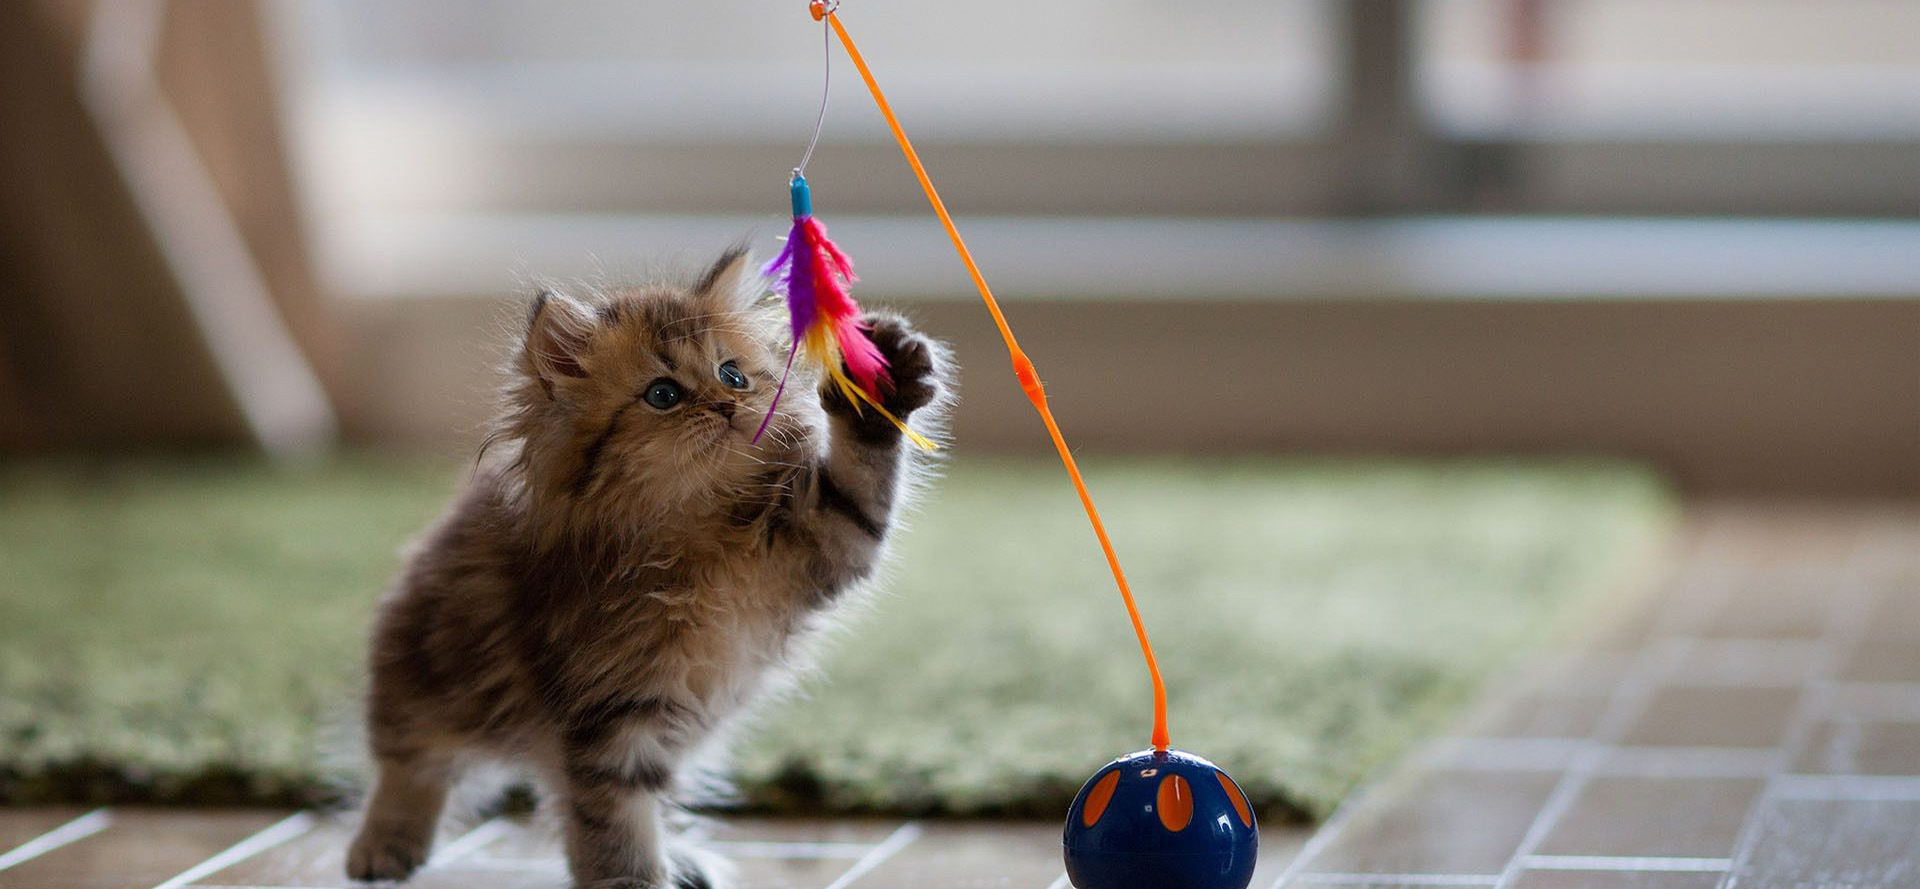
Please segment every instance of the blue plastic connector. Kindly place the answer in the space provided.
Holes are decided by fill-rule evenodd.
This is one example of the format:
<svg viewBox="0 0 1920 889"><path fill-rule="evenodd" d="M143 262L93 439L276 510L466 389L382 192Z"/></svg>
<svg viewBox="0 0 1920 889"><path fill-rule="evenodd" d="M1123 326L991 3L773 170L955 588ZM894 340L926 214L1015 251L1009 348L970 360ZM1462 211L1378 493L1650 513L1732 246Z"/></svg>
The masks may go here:
<svg viewBox="0 0 1920 889"><path fill-rule="evenodd" d="M797 173L793 176L790 185L790 191L793 214L795 219L811 216L811 202L810 189L807 181L804 176Z"/></svg>

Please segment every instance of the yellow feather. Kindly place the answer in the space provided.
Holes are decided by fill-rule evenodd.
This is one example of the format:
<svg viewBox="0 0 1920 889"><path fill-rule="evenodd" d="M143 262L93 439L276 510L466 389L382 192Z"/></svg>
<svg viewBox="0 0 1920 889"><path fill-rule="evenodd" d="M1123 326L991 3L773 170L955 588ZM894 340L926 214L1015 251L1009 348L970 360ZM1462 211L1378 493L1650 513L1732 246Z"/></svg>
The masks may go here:
<svg viewBox="0 0 1920 889"><path fill-rule="evenodd" d="M903 421L887 410L841 370L842 362L837 342L829 333L825 324L815 324L803 337L803 347L809 358L824 368L841 392L853 406L857 414L862 411L861 404L870 406L897 427L907 439L917 446L929 452L939 450L936 443L912 429Z"/></svg>

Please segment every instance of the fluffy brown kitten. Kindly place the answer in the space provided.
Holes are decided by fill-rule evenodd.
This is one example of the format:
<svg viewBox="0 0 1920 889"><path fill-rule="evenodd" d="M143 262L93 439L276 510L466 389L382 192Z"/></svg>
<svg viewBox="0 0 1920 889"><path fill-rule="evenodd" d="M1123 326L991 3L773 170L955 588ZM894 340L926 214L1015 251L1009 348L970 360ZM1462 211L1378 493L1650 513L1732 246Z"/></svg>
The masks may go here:
<svg viewBox="0 0 1920 889"><path fill-rule="evenodd" d="M759 444L751 443L786 359L783 321L742 251L723 256L694 286L615 290L582 301L548 290L534 300L495 439L469 485L425 536L378 612L370 658L369 732L380 775L347 865L356 880L402 880L424 862L450 782L469 753L530 761L564 817L569 866L577 886L712 888L717 880L697 854L663 836L662 815L691 755L795 664L800 646L837 602L873 572L922 458L885 419L797 372ZM944 351L896 316L871 315L872 335L891 365L894 386L883 400L889 410L922 426L952 386Z"/></svg>

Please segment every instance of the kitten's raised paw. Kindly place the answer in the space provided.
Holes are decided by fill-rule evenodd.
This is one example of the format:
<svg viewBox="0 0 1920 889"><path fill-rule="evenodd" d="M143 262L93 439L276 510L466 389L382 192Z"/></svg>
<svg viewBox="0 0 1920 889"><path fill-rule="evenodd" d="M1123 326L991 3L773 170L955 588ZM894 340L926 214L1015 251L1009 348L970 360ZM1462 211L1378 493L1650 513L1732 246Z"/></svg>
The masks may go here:
<svg viewBox="0 0 1920 889"><path fill-rule="evenodd" d="M428 841L395 833L377 833L363 828L350 847L347 862L347 874L353 880L367 882L391 882L404 881L425 862L428 852Z"/></svg>
<svg viewBox="0 0 1920 889"><path fill-rule="evenodd" d="M904 318L890 313L874 312L864 316L861 323L887 362L890 385L881 386L880 404L895 417L904 420L912 413L934 402L940 396L943 352L934 341L914 330ZM900 434L887 418L863 403L854 403L829 380L820 389L823 407L849 423L862 439L875 442L892 442Z"/></svg>
<svg viewBox="0 0 1920 889"><path fill-rule="evenodd" d="M869 327L869 336L888 361L888 372L893 384L892 391L883 393L882 404L902 420L912 412L928 405L939 395L938 348L931 339L915 331L907 320L895 314L875 312L866 315L862 322Z"/></svg>

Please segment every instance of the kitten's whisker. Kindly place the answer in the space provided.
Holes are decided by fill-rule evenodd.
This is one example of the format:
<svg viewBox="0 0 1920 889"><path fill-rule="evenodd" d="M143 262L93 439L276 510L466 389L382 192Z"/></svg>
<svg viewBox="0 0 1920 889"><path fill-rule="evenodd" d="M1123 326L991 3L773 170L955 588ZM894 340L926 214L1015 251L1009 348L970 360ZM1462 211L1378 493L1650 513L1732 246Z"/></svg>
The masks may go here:
<svg viewBox="0 0 1920 889"><path fill-rule="evenodd" d="M736 448L725 447L728 452L752 461L757 464L765 466L775 466L794 469L802 468L801 464L785 461L763 458L750 452L740 450Z"/></svg>

